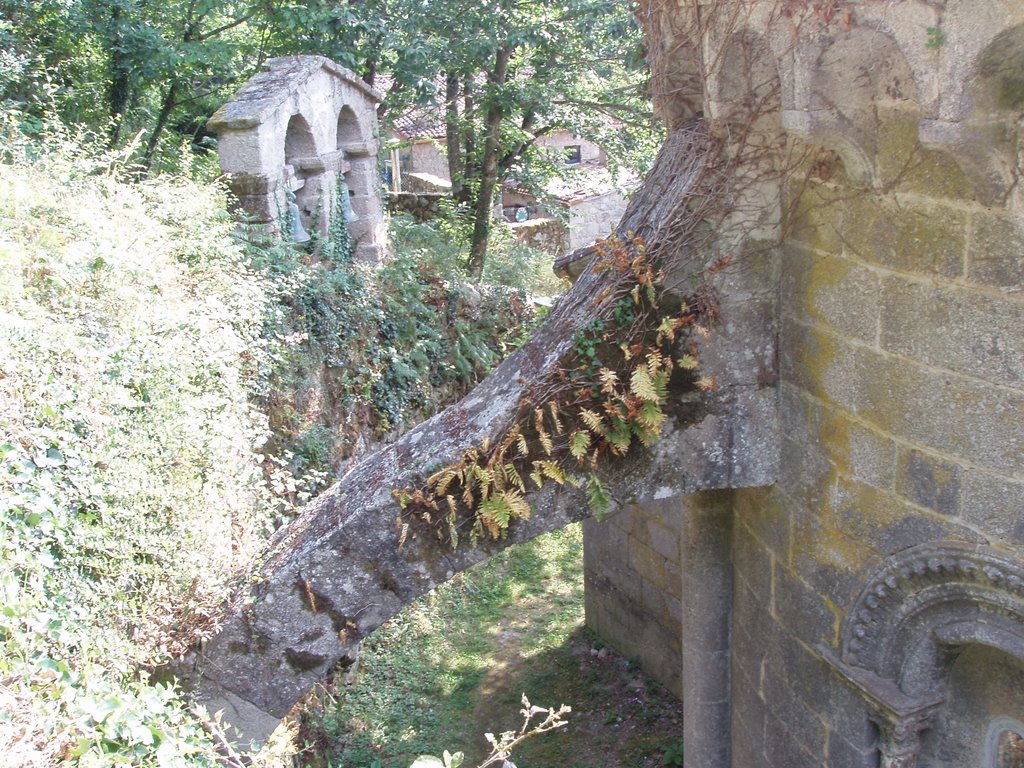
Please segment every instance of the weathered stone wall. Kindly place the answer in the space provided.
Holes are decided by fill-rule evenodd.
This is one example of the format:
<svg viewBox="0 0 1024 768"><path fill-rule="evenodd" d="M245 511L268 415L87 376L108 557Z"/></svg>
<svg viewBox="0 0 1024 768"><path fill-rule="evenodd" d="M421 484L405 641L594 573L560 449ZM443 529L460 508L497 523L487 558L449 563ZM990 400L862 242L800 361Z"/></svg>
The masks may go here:
<svg viewBox="0 0 1024 768"><path fill-rule="evenodd" d="M750 554L737 560L734 671L734 744L756 744L755 734L770 732L763 763L752 754L750 764L809 765L828 754L833 764L869 764L852 756L873 753L875 736L844 685L828 675L813 648L837 644L839 625L873 562L923 542L943 540L983 543L1021 552L1024 534L1024 302L1006 275L1022 258L1018 216L979 205L961 171L945 157L931 155L888 194L859 190L838 170L828 183L815 183L788 212L793 228L783 259L781 361L782 479L772 491L737 494L736 547ZM917 148L917 120L893 114L879 137L878 163L899 167Z"/></svg>
<svg viewBox="0 0 1024 768"><path fill-rule="evenodd" d="M510 222L508 225L517 241L523 243L528 246L546 252L556 257L568 253L569 234L563 221L559 219L549 218L541 218L520 222Z"/></svg>
<svg viewBox="0 0 1024 768"><path fill-rule="evenodd" d="M585 589L587 622L603 639L629 658L637 659L645 670L676 695L681 695L681 658L682 654L680 548L680 502L675 499L644 507L627 507L599 522L593 519L585 521Z"/></svg>
<svg viewBox="0 0 1024 768"><path fill-rule="evenodd" d="M696 22L681 5L652 20L658 49L713 52L715 59L659 73L668 79L704 70L703 89L679 86L692 103L662 103L667 116L702 107L712 119L729 123L736 61L780 72L778 122L788 158L806 158L787 173L781 203L780 347L781 476L774 487L692 497L672 507L633 511L587 527L587 622L617 646L650 664L660 680L681 682L687 713L686 766L799 768L803 766L995 765L983 746L995 713L1022 721L1024 691L978 682L983 657L1001 680L1019 678L1024 662L1018 643L1024 632L1016 583L1024 556L1024 206L1014 172L1024 95L1024 7L1012 2L952 2L848 3L832 15L772 16L774 2L723 3ZM654 573L669 569L680 579L652 596L651 563L632 555L652 519L676 540L680 560L658 560ZM642 648L644 624L665 625L655 606L672 595L682 595L681 621L657 650ZM721 570L685 553L702 537L727 559ZM888 617L863 619L891 595L914 604ZM726 606L726 648L694 616L720 620ZM942 619L926 623L923 608L942 594ZM674 47L663 36L696 29L702 46L680 38ZM910 598L913 579L924 581L928 598ZM707 702L726 707L727 716L707 718ZM927 27L941 31L941 41L928 45ZM705 725L691 736L692 716ZM883 645L876 655L855 651Z"/></svg>
<svg viewBox="0 0 1024 768"><path fill-rule="evenodd" d="M441 194L416 193L408 192L388 193L388 210L392 213L407 213L413 216L419 222L435 219L439 214L441 200L448 196Z"/></svg>
<svg viewBox="0 0 1024 768"><path fill-rule="evenodd" d="M570 205L568 226L570 251L589 245L599 238L607 237L620 219L626 207L626 198L617 191L611 191L604 194L584 199Z"/></svg>
<svg viewBox="0 0 1024 768"><path fill-rule="evenodd" d="M315 226L326 235L332 215L340 210L339 200L346 188L353 214L347 224L360 259L379 262L386 246L381 189L377 168L379 144L376 105L382 97L352 72L321 56L289 56L270 59L250 81L210 119L208 126L218 137L219 162L241 207L251 218L278 231L295 213L306 231Z"/></svg>

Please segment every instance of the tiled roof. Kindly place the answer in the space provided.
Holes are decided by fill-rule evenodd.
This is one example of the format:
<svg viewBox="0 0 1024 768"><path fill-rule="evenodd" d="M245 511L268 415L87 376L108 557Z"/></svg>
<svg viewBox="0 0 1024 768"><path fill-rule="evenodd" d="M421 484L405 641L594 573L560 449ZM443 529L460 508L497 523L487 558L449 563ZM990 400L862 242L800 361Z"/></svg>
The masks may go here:
<svg viewBox="0 0 1024 768"><path fill-rule="evenodd" d="M391 119L391 125L403 138L410 139L441 138L445 137L446 133L443 104L443 96L445 89L444 79L440 77L434 81L433 85L439 95L438 103L425 106L415 106L398 116ZM387 94L393 84L393 78L387 74L378 74L375 80L375 86L380 92Z"/></svg>

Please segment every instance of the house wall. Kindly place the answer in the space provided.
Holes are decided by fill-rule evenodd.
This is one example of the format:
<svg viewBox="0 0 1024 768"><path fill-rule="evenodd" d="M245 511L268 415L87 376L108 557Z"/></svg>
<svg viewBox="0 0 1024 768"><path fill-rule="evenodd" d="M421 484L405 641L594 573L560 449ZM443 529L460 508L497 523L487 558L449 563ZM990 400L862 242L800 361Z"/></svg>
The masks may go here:
<svg viewBox="0 0 1024 768"><path fill-rule="evenodd" d="M441 144L434 141L417 141L407 147L403 147L400 152L403 156L408 155L408 165L403 164L403 173L426 173L450 181L446 155L441 149Z"/></svg>
<svg viewBox="0 0 1024 768"><path fill-rule="evenodd" d="M626 208L627 202L621 193L614 191L586 199L570 205L568 224L569 252L590 244L599 238L607 237L621 218Z"/></svg>
<svg viewBox="0 0 1024 768"><path fill-rule="evenodd" d="M603 164L606 162L606 158L599 146L588 140L574 135L570 131L560 130L542 136L536 143L540 146L560 150L570 146L579 145L581 149L581 163Z"/></svg>
<svg viewBox="0 0 1024 768"><path fill-rule="evenodd" d="M1024 636L1016 579L1024 563L1024 203L1010 170L1018 154L1019 113L1024 104L1024 9L1015 3L859 3L794 44L789 28L772 30L768 2L746 4L750 22L780 73L779 121L788 157L811 151L780 188L779 360L780 476L774 486L691 496L647 509L631 508L585 528L588 624L685 698L687 767L993 765L982 744L994 713L1024 721L1024 691L998 692L995 678L979 683L978 653L993 655L989 674L1006 678L1024 671L1024 658L986 628L999 622L1010 637ZM873 656L887 625L870 618L884 600L909 599L920 582L932 596L897 612L895 639ZM706 114L725 123L731 105L713 71L702 88ZM654 20L657 43L688 28L681 8ZM733 51L712 22L703 27L704 51ZM940 632L922 619L938 592L947 595ZM970 576L976 555L1001 564L988 575ZM874 576L902 558L915 563L880 581ZM888 710L878 696L902 697L907 715ZM955 624L965 635L938 645L934 637ZM928 48L922 28L942 29L944 42ZM662 113L686 116L687 107L667 101ZM956 717L965 700L984 717ZM660 608L680 600L672 614Z"/></svg>

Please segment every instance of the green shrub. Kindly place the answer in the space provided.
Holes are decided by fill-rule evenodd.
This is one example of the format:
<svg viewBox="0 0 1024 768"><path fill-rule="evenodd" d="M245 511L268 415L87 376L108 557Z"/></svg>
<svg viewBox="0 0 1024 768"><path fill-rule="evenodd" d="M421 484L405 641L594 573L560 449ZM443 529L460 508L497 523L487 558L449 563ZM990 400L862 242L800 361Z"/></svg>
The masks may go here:
<svg viewBox="0 0 1024 768"><path fill-rule="evenodd" d="M450 248L436 230L398 219L395 255L379 268L353 262L349 245L336 246L334 237L314 242L304 250L278 242L249 244L250 262L272 281L276 304L266 335L272 342L273 365L263 406L270 412L275 435L270 452L288 457L288 467L297 475L316 470L325 483L341 461L356 455L365 444L412 425L468 391L522 340L535 318L523 289L504 286L471 286L463 282L457 249Z"/></svg>
<svg viewBox="0 0 1024 768"><path fill-rule="evenodd" d="M257 449L268 433L265 419L250 406L270 350L262 338L270 288L230 239L231 225L218 192L177 179L125 184L116 157L94 157L60 134L34 146L9 131L0 145L0 253L0 527L0 754L24 756L24 764L53 765L61 756L80 766L141 765L214 765L210 736L170 688L150 684L141 669L166 658L206 630L235 570L254 553L270 529L274 503Z"/></svg>
<svg viewBox="0 0 1024 768"><path fill-rule="evenodd" d="M391 221L391 232L396 252L414 257L419 264L428 265L446 279L465 282L464 264L468 261L470 228L464 222L466 212L455 206L442 207L441 217L433 221L418 223L406 215L392 216ZM516 242L511 230L501 223L496 223L492 230L483 276L483 284L504 286L523 290L531 296L554 296L564 291L568 284L553 273L553 257L549 254Z"/></svg>
<svg viewBox="0 0 1024 768"><path fill-rule="evenodd" d="M220 190L172 175L139 182L122 155L90 153L90 140L40 122L27 137L21 115L0 112L0 432L0 752L28 766L53 764L171 766L216 764L209 725L169 688L150 683L144 672L213 630L213 617L235 574L252 560L269 533L330 480L339 460L355 452L358 441L410 424L472 387L522 338L534 317L523 290L504 286L466 286L457 260L426 230L420 246L399 245L395 258L378 270L354 263L346 231L336 226L306 252L230 220Z"/></svg>

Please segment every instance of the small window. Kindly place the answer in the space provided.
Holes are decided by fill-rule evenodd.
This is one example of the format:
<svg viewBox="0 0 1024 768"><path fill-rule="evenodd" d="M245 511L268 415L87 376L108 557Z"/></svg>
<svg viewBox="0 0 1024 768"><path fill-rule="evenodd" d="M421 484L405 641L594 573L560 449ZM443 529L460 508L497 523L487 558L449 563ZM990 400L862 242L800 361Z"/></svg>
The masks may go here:
<svg viewBox="0 0 1024 768"><path fill-rule="evenodd" d="M565 165L578 165L581 163L582 159L581 145L569 145L564 148Z"/></svg>

